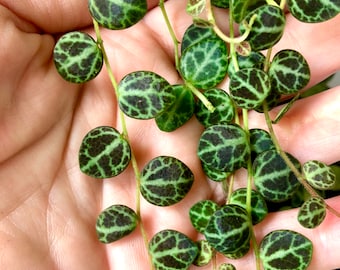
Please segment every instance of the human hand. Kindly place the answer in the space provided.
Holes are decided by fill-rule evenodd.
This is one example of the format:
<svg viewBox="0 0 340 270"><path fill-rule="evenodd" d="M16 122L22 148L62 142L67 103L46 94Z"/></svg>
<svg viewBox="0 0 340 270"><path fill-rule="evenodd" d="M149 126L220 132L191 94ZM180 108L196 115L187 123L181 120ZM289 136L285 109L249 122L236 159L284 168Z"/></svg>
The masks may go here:
<svg viewBox="0 0 340 270"><path fill-rule="evenodd" d="M112 179L98 180L85 176L79 171L78 152L82 138L92 128L102 125L120 127L114 93L106 73L102 72L96 79L84 85L70 84L61 79L54 66L52 56L54 44L60 33L80 29L94 35L85 1L77 0L65 2L55 1L22 1L0 0L0 22L2 33L0 45L1 87L0 110L0 189L2 201L0 209L0 265L3 269L149 269L150 265L143 241L138 230L125 238L108 245L100 244L96 236L95 225L97 216L101 210L115 203L122 203L135 208L135 181L131 166L124 173ZM195 175L195 182L187 197L179 203L166 209L156 207L142 200L141 211L143 222L149 236L163 229L177 229L194 239L198 236L190 223L187 212L193 203L206 198L221 200L222 193L215 183L209 182L204 178L196 152L196 145L202 129L194 118L177 131L167 134L159 131L152 120L143 121L126 118L132 147L141 168L152 158L159 155L172 155L178 157L191 168ZM336 162L340 157L334 147L340 143L340 126L337 118L340 86L324 93L299 101L277 125L276 130L283 148L303 162L309 159L318 159L328 163ZM172 44L156 1L149 1L150 11L142 22L129 29L115 32L103 30L102 35L117 79L134 70L145 69L155 71L172 83L177 83L179 79L172 61ZM287 32L275 49L284 48L296 49L303 53L310 65L312 74L311 86L340 68L340 52L336 48L340 35L339 16L323 24L309 25L301 23L289 16ZM303 229L296 220L296 209L272 214L262 223L255 227L258 240L273 229L292 229L301 232L314 242L314 255L310 269L332 269L340 266L340 260L335 252L339 247L339 219L328 213L324 222L314 230ZM190 18L184 12L184 1L174 0L167 3L167 9L179 38L190 23ZM233 262L238 269L253 269L254 257L250 254ZM251 127L265 127L263 117L256 113L249 113ZM326 202L339 210L340 196Z"/></svg>

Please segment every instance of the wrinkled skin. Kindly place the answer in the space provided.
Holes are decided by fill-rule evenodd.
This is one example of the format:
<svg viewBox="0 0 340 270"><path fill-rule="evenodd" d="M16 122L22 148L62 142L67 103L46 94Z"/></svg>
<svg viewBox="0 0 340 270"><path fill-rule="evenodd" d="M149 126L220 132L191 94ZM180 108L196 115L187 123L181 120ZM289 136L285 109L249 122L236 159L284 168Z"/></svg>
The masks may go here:
<svg viewBox="0 0 340 270"><path fill-rule="evenodd" d="M0 105L0 269L28 269L42 270L49 269L150 269L144 244L138 230L124 239L109 245L100 244L97 240L94 225L99 211L112 204L119 202L135 208L135 181L131 167L117 178L104 180L91 179L79 172L77 153L83 136L91 129L100 125L110 125L121 129L115 97L106 72L102 72L94 81L84 85L75 85L63 81L54 68L52 53L56 38L62 33L73 30L81 29L94 35L85 0L66 1L0 0L0 64L1 68L0 79L1 90ZM198 200L210 198L222 201L222 192L217 185L207 182L203 176L195 153L197 140L202 129L195 119L171 134L165 134L157 130L153 121L142 121L127 119L130 140L140 167L158 154L175 155L185 162L195 173L195 184L187 197L176 205L166 208L157 208L142 200L141 211L145 227L149 236L165 228L178 229L194 239L198 237L189 222L187 214L189 207ZM340 86L297 103L275 128L284 149L290 152L303 162L309 159L318 159L330 164L339 160L340 128L339 118ZM128 72L140 69L152 70L159 73L173 83L180 82L173 65L172 43L156 1L149 1L150 11L140 23L127 30L114 32L102 30L102 34L117 80ZM290 48L298 50L304 54L311 66L312 76L310 86L320 81L340 68L340 51L337 47L340 37L339 16L325 23L309 25L300 23L288 15L287 32L275 49ZM340 247L340 219L328 213L323 224L314 230L303 229L296 221L296 209L270 215L266 220L255 228L259 240L272 229L293 229L303 233L315 243L314 255L310 269L332 269L340 266L340 259L336 252ZM173 0L166 5L176 33L180 38L191 20L184 12L185 1ZM250 253L242 259L234 262L238 269L254 269L254 256ZM249 113L251 127L265 127L263 115ZM340 211L340 196L326 201ZM243 179L238 179L236 186L244 185Z"/></svg>

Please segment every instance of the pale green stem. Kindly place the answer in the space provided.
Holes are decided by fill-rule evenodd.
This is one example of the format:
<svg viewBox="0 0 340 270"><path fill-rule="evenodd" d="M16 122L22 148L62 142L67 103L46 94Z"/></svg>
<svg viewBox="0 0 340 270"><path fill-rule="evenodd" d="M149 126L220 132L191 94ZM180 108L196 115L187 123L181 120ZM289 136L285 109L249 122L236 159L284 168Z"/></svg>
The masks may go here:
<svg viewBox="0 0 340 270"><path fill-rule="evenodd" d="M275 6L280 7L279 4L278 4L273 0L266 0L266 1L268 5L272 5Z"/></svg>
<svg viewBox="0 0 340 270"><path fill-rule="evenodd" d="M185 82L186 87L190 89L195 96L199 99L210 112L214 112L215 108L209 100L195 87L190 83L186 81Z"/></svg>
<svg viewBox="0 0 340 270"><path fill-rule="evenodd" d="M142 221L141 214L141 207L140 202L141 204L140 193L140 181L141 183L139 168L134 154L131 148L131 160L136 180L136 213L138 217L142 236L147 250L148 250L148 242L148 238ZM114 89L117 101L118 103L119 96L118 85L116 80L109 60L107 56L106 50L101 36L100 28L97 22L93 19L93 23L97 39L97 43L100 47L103 54L104 61L113 89ZM122 134L127 141L129 142L128 132L124 114L120 109L119 112L122 128ZM151 263L151 255L148 251L149 258ZM153 269L153 266L150 267Z"/></svg>

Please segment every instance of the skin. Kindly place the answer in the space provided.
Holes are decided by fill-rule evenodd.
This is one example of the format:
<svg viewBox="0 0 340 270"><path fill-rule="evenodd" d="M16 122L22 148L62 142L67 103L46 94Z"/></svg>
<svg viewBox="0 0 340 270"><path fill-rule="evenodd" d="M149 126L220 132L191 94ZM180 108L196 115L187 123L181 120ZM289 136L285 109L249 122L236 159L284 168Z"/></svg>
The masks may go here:
<svg viewBox="0 0 340 270"><path fill-rule="evenodd" d="M53 48L57 38L62 33L80 29L94 35L85 0L66 1L0 0L0 64L1 68L0 115L0 269L123 269L150 269L148 258L139 230L114 244L104 245L97 240L94 225L100 211L112 204L121 203L135 208L135 182L131 166L121 175L113 179L99 180L89 178L79 171L77 152L82 139L89 130L99 125L109 125L121 129L114 93L106 72L102 72L94 81L84 85L76 85L65 82L56 71L52 59ZM204 178L195 153L197 140L202 129L194 118L177 131L168 134L158 131L153 121L127 119L130 141L140 167L153 157L164 154L177 156L193 170L196 179L193 188L183 201L166 209L153 206L142 200L141 211L144 224L149 237L158 231L168 228L180 230L195 239L199 237L194 231L187 216L188 210L193 203L203 199L214 199L223 202L220 188ZM309 159L318 159L329 164L340 159L337 147L340 143L339 97L340 86L328 91L298 102L275 127L278 136L283 148L303 162ZM114 32L103 30L102 35L118 82L126 73L140 69L152 70L165 77L172 83L179 83L179 78L173 66L173 53L172 44L156 1L149 1L150 11L140 23L127 30ZM296 49L303 53L310 65L312 74L310 86L325 78L340 68L340 50L336 49L340 37L339 16L325 23L309 25L298 22L288 14L287 31L275 50L282 48ZM336 252L340 247L340 219L329 213L321 226L314 230L303 229L296 220L296 209L269 215L265 221L255 227L258 240L273 229L292 229L304 234L314 242L314 256L309 269L333 269L340 266L340 259ZM190 18L184 13L185 1L172 0L166 6L176 33L180 38L190 23ZM254 269L254 256L250 253L242 259L232 262L240 269ZM249 113L251 127L265 127L263 116L256 113ZM327 200L328 204L340 211L340 196ZM244 186L244 180L240 179L235 187Z"/></svg>

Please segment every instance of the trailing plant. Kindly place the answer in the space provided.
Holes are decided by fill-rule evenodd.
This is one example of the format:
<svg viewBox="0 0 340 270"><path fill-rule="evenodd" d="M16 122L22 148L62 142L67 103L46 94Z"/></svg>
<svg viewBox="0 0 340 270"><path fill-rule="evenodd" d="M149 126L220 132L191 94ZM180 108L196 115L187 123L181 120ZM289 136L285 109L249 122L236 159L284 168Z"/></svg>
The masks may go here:
<svg viewBox="0 0 340 270"><path fill-rule="evenodd" d="M328 210L338 217L339 213L327 205L320 191L332 190L337 184L335 167L313 159L302 165L294 156L282 150L273 128L299 97L299 91L308 84L310 77L308 62L300 52L288 49L279 51L272 57L272 49L285 32L286 21L285 8L302 23L314 23L327 21L340 13L339 1L316 0L313 5L306 0L293 1L255 0L188 0L186 10L193 22L186 30L180 42L173 29L163 0L158 3L174 44L175 67L182 79L182 84L171 85L166 79L150 70L136 70L126 75L117 83L101 35L101 26L113 30L134 27L147 13L147 0L88 0L88 8L93 20L96 38L82 32L65 33L57 42L54 51L55 67L64 79L73 83L84 83L96 78L105 63L118 102L122 126L120 131L115 127L103 126L95 127L87 133L79 147L79 168L85 174L94 178L110 178L123 173L131 162L134 170L137 186L135 210L121 204L110 206L99 213L95 226L99 241L108 244L124 237L139 227L149 253L151 269L188 269L191 265L202 266L211 263L213 269L236 269L231 263L227 262L217 266L215 259L217 253L224 255L227 260L240 258L252 250L256 259L254 269L306 269L310 263L313 251L313 244L309 239L299 233L283 229L270 232L257 244L253 226L266 218L270 204L295 201L300 208L297 218L301 225L307 228L314 228L321 224ZM129 140L129 131L125 123L126 116L142 120L154 119L159 129L165 132L173 132L195 116L204 128L197 143L197 154L208 181L219 181L225 192L225 203L221 205L211 200L197 201L188 212L193 227L205 238L196 242L180 232L170 228L149 236L145 230L140 207L140 194L149 203L162 207L166 207L178 203L188 194L195 179L191 169L177 157L164 155L152 158L140 172L134 152ZM229 9L229 37L224 33L215 21L214 7ZM261 111L269 129L249 129L248 110ZM234 174L240 169L247 170L247 184L243 188L233 189ZM282 102L282 97L292 97L275 119L270 119L269 110ZM228 89L223 89L218 86L225 78L229 79ZM239 36L235 36L234 25L239 27Z"/></svg>

